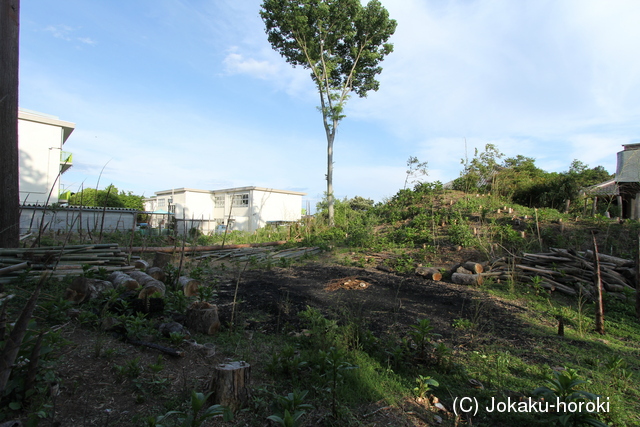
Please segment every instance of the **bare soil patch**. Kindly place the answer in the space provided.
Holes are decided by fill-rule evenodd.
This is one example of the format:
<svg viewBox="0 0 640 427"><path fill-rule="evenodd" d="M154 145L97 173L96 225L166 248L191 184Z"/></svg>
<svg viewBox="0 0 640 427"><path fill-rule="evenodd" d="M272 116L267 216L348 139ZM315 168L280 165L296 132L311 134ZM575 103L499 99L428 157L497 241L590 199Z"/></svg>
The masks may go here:
<svg viewBox="0 0 640 427"><path fill-rule="evenodd" d="M452 327L455 319L466 318L481 322L483 330L491 332L490 337L516 347L532 350L531 361L540 362L539 357L533 355L536 342L518 316L526 309L515 302L488 296L472 288L444 282L434 282L415 276L400 276L371 268L357 268L316 261L292 267L248 270L243 273L237 287L236 319L242 321L235 329L242 330L249 343L229 354L211 350L218 340L228 340L227 330L236 288L236 281L231 273L218 282L218 302L223 329L213 339L194 334L193 339L213 341L207 351L186 342L179 345L185 356L177 358L163 355L152 349L132 345L113 335L88 329L70 321L61 331L67 341L56 372L60 378L59 393L55 399L55 419L65 426L126 426L143 425L146 416L161 415L188 399L191 390L205 390L215 364L233 360L248 359L253 365L254 386L269 380L263 375L264 365L271 357L261 347L257 338L261 334L288 334L301 329L298 313L311 305L327 316L341 320L356 318L377 336L390 335L402 338L419 319L428 318L443 342L457 351L470 351L490 335L480 334L471 335ZM426 425L432 418L424 414L420 404L411 401L400 407L385 408L385 402L372 402L361 409L359 419L362 425ZM234 425L268 425L265 414L259 423L250 411L237 414ZM133 379L125 373L137 364L142 370L138 377ZM309 416L307 425L322 425L322 421ZM152 366L162 365L162 370L154 374ZM218 425L219 419L204 425ZM155 318L151 322L160 322L167 319Z"/></svg>

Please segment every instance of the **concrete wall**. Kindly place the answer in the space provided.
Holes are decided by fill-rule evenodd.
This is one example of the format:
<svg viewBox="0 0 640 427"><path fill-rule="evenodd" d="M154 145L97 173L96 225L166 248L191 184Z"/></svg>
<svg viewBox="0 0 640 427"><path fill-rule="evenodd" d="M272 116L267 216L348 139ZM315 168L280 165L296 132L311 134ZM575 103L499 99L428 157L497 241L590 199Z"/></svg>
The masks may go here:
<svg viewBox="0 0 640 427"><path fill-rule="evenodd" d="M99 232L102 226L104 232L121 231L131 231L135 225L137 210L125 209L107 208L103 215L103 208L77 207L66 207L53 210L45 209L41 206L21 206L20 233L25 234L31 232L37 233L44 214L45 231L72 231L76 232L83 231ZM101 224L104 215L104 225Z"/></svg>
<svg viewBox="0 0 640 427"><path fill-rule="evenodd" d="M279 221L291 222L300 220L302 215L302 195L276 192L271 192L267 190L254 190L252 200L252 229L263 228L268 222Z"/></svg>

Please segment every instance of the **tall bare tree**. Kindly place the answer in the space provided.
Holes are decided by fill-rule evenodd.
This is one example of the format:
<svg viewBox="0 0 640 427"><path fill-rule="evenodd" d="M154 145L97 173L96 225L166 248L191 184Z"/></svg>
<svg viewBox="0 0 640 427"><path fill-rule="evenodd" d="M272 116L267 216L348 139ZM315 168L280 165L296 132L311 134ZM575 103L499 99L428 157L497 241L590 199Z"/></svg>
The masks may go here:
<svg viewBox="0 0 640 427"><path fill-rule="evenodd" d="M19 161L18 138L18 98L19 18L20 0L0 0L0 247L17 247L19 242Z"/></svg>
<svg viewBox="0 0 640 427"><path fill-rule="evenodd" d="M379 89L379 83L375 78L383 69L378 65L393 49L393 45L386 42L396 30L396 21L390 18L387 10L376 0L371 0L363 7L360 0L264 0L260 14L265 24L269 42L290 64L311 70L311 78L318 88L321 100L320 108L327 140L327 196L330 225L334 223L333 168L333 145L338 124L344 117L344 105L352 91L364 98L369 91Z"/></svg>

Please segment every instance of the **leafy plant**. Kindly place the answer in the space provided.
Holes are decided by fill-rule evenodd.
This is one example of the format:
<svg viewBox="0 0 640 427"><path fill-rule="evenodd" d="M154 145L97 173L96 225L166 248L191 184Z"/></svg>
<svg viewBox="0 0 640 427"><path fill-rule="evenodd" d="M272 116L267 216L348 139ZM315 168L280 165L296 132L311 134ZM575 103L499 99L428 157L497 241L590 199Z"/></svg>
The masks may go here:
<svg viewBox="0 0 640 427"><path fill-rule="evenodd" d="M175 416L180 427L199 427L208 419L217 416L223 416L224 421L229 421L233 419L233 415L231 411L221 405L211 405L202 412L204 405L212 393L205 394L194 391L191 392L190 411L170 411L163 415L155 418L150 418L146 421L149 426L160 427L170 426L167 423L168 418Z"/></svg>
<svg viewBox="0 0 640 427"><path fill-rule="evenodd" d="M278 396L276 402L278 408L276 413L266 418L275 422L275 423L284 427L293 427L301 425L301 419L306 413L306 411L314 409L313 405L302 403L308 394L308 390L301 391L293 390L295 391L284 396Z"/></svg>
<svg viewBox="0 0 640 427"><path fill-rule="evenodd" d="M326 390L331 393L332 411L334 417L337 417L337 396L338 386L344 378L343 372L347 370L356 369L358 367L348 362L345 358L344 353L335 347L331 347L328 352L319 351L320 365L318 368L324 377L328 379L328 382Z"/></svg>
<svg viewBox="0 0 640 427"><path fill-rule="evenodd" d="M126 361L124 365L115 365L114 368L115 372L120 376L125 377L130 379L134 379L141 375L143 371L140 361L140 357L136 357L136 358Z"/></svg>
<svg viewBox="0 0 640 427"><path fill-rule="evenodd" d="M587 424L598 427L604 427L608 426L597 419L594 411L581 410L583 406L588 407L585 403L597 401L600 396L578 389L580 385L587 384L587 381L581 379L576 370L567 368L563 371L554 371L553 375L554 377L546 381L547 385L538 388L533 391L533 395L544 396L546 400L553 402L560 402L565 405L556 404L558 413L551 417L562 426L573 426ZM564 411L560 410L564 407Z"/></svg>
<svg viewBox="0 0 640 427"><path fill-rule="evenodd" d="M430 319L420 319L417 324L411 325L411 330L408 335L410 336L417 349L418 356L423 359L426 355L426 351L433 338L433 337L438 334L434 334Z"/></svg>
<svg viewBox="0 0 640 427"><path fill-rule="evenodd" d="M452 326L453 328L462 330L469 329L473 328L473 323L470 319L464 318L458 318L453 320Z"/></svg>
<svg viewBox="0 0 640 427"><path fill-rule="evenodd" d="M431 389L431 387L439 387L439 382L429 376L418 375L416 379L417 386L413 390L416 397L421 399L425 398L427 394Z"/></svg>

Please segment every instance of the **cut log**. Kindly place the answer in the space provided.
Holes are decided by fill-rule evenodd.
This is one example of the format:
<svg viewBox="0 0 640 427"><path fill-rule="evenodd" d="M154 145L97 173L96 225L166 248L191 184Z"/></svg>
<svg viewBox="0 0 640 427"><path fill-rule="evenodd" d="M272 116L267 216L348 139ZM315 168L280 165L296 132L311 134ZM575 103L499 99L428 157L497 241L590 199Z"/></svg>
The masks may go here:
<svg viewBox="0 0 640 427"><path fill-rule="evenodd" d="M135 267L143 270L147 270L149 267L149 263L146 261L142 259L139 259L135 261L134 264Z"/></svg>
<svg viewBox="0 0 640 427"><path fill-rule="evenodd" d="M166 289L164 283L156 279L155 279L143 272L137 271L133 271L128 273L128 275L136 280L142 287L142 289L139 294L139 298L144 298L148 297L157 292L164 296Z"/></svg>
<svg viewBox="0 0 640 427"><path fill-rule="evenodd" d="M573 296L577 294L576 290L570 287L557 282L548 278L542 278L541 285L547 289L553 290L569 295ZM545 283L550 285L551 288L544 286Z"/></svg>
<svg viewBox="0 0 640 427"><path fill-rule="evenodd" d="M427 279L438 281L442 279L442 274L437 268L423 267L418 267L415 272L415 274L426 278Z"/></svg>
<svg viewBox="0 0 640 427"><path fill-rule="evenodd" d="M146 272L146 273L155 279L164 282L166 278L166 275L163 269L159 267L153 267L148 268Z"/></svg>
<svg viewBox="0 0 640 427"><path fill-rule="evenodd" d="M154 282L148 283L142 287L138 296L139 299L142 299L150 297L155 294L159 294L164 297L166 290L165 284L161 282L156 280Z"/></svg>
<svg viewBox="0 0 640 427"><path fill-rule="evenodd" d="M625 286L618 284L610 283L603 281L603 284L605 289L608 293L615 292L623 292L625 288Z"/></svg>
<svg viewBox="0 0 640 427"><path fill-rule="evenodd" d="M8 274L8 273L28 268L30 266L30 262L24 262L10 266L2 268L0 268L0 275Z"/></svg>
<svg viewBox="0 0 640 427"><path fill-rule="evenodd" d="M598 257L599 261L606 263L610 263L615 265L619 267L630 267L634 266L634 261L600 253L599 252ZM585 253L586 258L593 261L593 251L588 249Z"/></svg>
<svg viewBox="0 0 640 427"><path fill-rule="evenodd" d="M484 269L482 265L478 263L470 261L463 263L462 265L465 269L470 271L475 274L483 273Z"/></svg>
<svg viewBox="0 0 640 427"><path fill-rule="evenodd" d="M208 302L196 301L187 308L186 317L186 326L191 329L191 330L209 335L214 335L220 329L220 324L217 306L209 303Z"/></svg>
<svg viewBox="0 0 640 427"><path fill-rule="evenodd" d="M243 361L239 361L216 365L212 379L209 386L209 391L212 392L211 398L211 402L215 404L219 404L227 407L234 411L238 410L248 403L250 396L250 383L251 365Z"/></svg>
<svg viewBox="0 0 640 427"><path fill-rule="evenodd" d="M179 285L183 290L185 296L190 297L198 295L198 290L203 284L199 281L182 275L179 279Z"/></svg>
<svg viewBox="0 0 640 427"><path fill-rule="evenodd" d="M108 280L113 283L114 287L119 288L121 287L131 291L140 287L140 285L137 281L127 274L123 272L119 271L115 271L108 276Z"/></svg>
<svg viewBox="0 0 640 427"><path fill-rule="evenodd" d="M467 269L462 266L458 266L455 270L453 270L451 274L457 273L460 274L466 274L470 275L474 273L473 272Z"/></svg>
<svg viewBox="0 0 640 427"><path fill-rule="evenodd" d="M76 277L71 283L65 292L64 298L69 301L78 304L96 298L104 292L109 290L114 289L114 285L109 281L102 280L83 277Z"/></svg>
<svg viewBox="0 0 640 427"><path fill-rule="evenodd" d="M452 278L453 283L464 285L474 285L472 286L482 285L483 281L483 277L481 275L477 274L453 273Z"/></svg>
<svg viewBox="0 0 640 427"><path fill-rule="evenodd" d="M156 279L141 271L130 271L129 275L139 283L142 288L137 298L146 298L152 295L158 291L163 297L167 289L165 285L160 281Z"/></svg>

